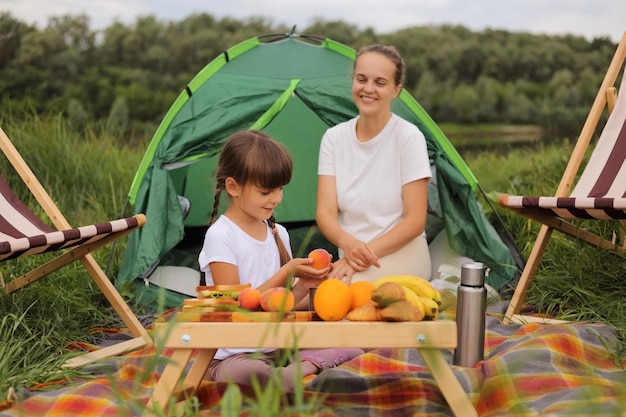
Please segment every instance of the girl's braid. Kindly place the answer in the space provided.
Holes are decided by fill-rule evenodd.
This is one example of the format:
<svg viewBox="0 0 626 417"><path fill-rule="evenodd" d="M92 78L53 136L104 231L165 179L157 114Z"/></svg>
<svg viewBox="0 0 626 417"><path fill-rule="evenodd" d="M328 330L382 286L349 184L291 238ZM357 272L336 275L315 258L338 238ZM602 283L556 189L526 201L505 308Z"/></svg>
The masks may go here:
<svg viewBox="0 0 626 417"><path fill-rule="evenodd" d="M281 266L289 262L291 258L283 242L278 233L274 216L273 215L266 221L271 229L273 234L279 251L280 259Z"/></svg>
<svg viewBox="0 0 626 417"><path fill-rule="evenodd" d="M215 195L214 194L214 199L213 212L212 210L209 226L213 224L216 221L219 208L220 198L222 189L224 189L224 180L222 179L218 179L217 181Z"/></svg>

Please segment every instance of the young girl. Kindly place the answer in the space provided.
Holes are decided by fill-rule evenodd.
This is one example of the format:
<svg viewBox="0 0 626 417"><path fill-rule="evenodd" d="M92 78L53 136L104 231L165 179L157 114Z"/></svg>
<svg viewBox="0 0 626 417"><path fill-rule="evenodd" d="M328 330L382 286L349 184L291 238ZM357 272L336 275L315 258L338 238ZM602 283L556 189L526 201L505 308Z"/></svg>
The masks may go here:
<svg viewBox="0 0 626 417"><path fill-rule="evenodd" d="M431 174L425 137L417 127L391 112L391 103L401 93L405 70L404 61L395 48L382 45L371 45L362 48L357 55L354 66L352 97L360 113L357 117L329 128L322 139L319 156L317 207L316 218L318 226L327 239L338 247L340 258L333 265L332 276L352 282L364 280L372 281L383 276L399 274L417 275L430 280L431 272L430 257L425 232L427 213L427 187Z"/></svg>
<svg viewBox="0 0 626 417"><path fill-rule="evenodd" d="M207 285L228 285L248 283L262 291L274 287L286 286L291 277L297 277L292 288L298 309L308 304L308 290L327 278L330 268L319 270L312 268L308 258L292 258L288 233L284 227L275 223L273 212L282 199L284 186L291 180L293 165L291 156L283 146L260 131L241 131L231 136L227 141L220 155L216 175L216 190L211 224L206 233L204 244L199 256L200 269L206 273ZM270 377L280 355L275 349L219 349L209 368L209 376L215 381L232 382L250 385L253 379L264 385ZM279 369L284 388L292 389L295 378L317 373L324 369L338 365L364 352L359 349L327 349L323 350L301 350L297 358L291 358L288 365ZM216 219L221 193L224 189L228 194L230 203L225 213Z"/></svg>

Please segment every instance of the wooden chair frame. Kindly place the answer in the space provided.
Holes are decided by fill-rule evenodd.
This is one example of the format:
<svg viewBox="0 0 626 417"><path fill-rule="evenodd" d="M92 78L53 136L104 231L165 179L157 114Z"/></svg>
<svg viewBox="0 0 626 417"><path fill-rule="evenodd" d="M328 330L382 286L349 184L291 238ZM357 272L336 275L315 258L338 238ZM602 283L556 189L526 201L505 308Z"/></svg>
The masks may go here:
<svg viewBox="0 0 626 417"><path fill-rule="evenodd" d="M119 343L81 355L66 362L65 366L70 367L82 366L100 359L137 350L144 347L153 346L151 337L90 253L94 250L123 236L132 230L128 230L123 232L108 236L96 242L77 246L67 250L59 256L16 279L4 284L3 288L6 292L10 293L43 277L74 261L80 261L106 298L118 314L133 336L130 340ZM8 160L52 222L58 230L66 230L72 228L52 199L3 130L0 127L0 148ZM145 224L146 219L144 215L137 215L139 226Z"/></svg>
<svg viewBox="0 0 626 417"><path fill-rule="evenodd" d="M604 249L615 250L621 253L625 253L626 247L624 230L626 226L626 221L619 221L620 227L611 240L602 237L583 229L572 223L559 218L543 214L540 210L526 209L519 209L506 206L505 207L542 224L530 255L519 280L505 315L505 322L520 322L539 321L544 322L549 320L520 314L533 277L537 271L553 230L556 230ZM611 113L617 100L617 91L615 84L619 74L624 68L624 62L626 58L626 31L618 46L584 124L566 168L555 193L555 197L566 197L571 190L595 131L605 108ZM504 205L500 199L500 204Z"/></svg>

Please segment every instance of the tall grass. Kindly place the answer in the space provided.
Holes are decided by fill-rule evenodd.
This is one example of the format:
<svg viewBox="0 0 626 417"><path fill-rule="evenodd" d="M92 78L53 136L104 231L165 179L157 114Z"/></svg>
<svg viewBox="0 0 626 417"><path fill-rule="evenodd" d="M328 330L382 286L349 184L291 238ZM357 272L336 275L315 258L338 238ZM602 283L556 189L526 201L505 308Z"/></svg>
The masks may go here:
<svg viewBox="0 0 626 417"><path fill-rule="evenodd" d="M3 318L0 328L0 394L4 399L9 390L20 392L27 387L50 380L85 374L60 368L61 364L73 354L66 348L71 342L97 342L102 335L89 333L91 329L108 325L115 319L114 313L98 288L78 263L65 267L49 276L14 293L0 297L0 312ZM0 124L70 224L77 226L110 220L120 216L130 182L142 153L120 147L114 140L101 132L97 125L80 132L70 128L62 116L40 118L34 114L22 114L17 117L6 118L6 113ZM48 219L3 155L0 159L0 172L22 200L26 203L43 219ZM52 254L0 262L0 272L7 283L53 256ZM93 253L96 260L104 267L111 258L110 276L116 275L126 241L121 240Z"/></svg>
<svg viewBox="0 0 626 417"><path fill-rule="evenodd" d="M626 282L623 278L626 267L626 259L610 251L604 250L554 231L525 302L535 305L539 311L566 320L605 322L615 326L621 344L613 347L617 356L626 357ZM464 156L483 188L490 193L490 199L495 200L498 192L520 195L554 195L573 149L573 143L567 139L562 141L531 148L520 148L504 152L472 152ZM523 256L526 260L533 247L540 225L510 211L500 208L494 203L495 209L505 222ZM576 222L581 226L609 239L623 227L616 221L585 221Z"/></svg>

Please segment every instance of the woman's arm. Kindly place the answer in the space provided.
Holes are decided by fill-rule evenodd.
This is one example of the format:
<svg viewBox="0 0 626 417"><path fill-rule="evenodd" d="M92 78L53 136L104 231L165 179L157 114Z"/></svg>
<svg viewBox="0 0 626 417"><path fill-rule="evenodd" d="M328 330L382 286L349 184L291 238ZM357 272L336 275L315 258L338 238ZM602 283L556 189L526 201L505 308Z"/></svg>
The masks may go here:
<svg viewBox="0 0 626 417"><path fill-rule="evenodd" d="M336 246L340 246L339 242L344 232L341 228L338 222L338 203L337 196L336 181L334 176L320 175L318 178L316 216L316 222L319 229L328 240Z"/></svg>
<svg viewBox="0 0 626 417"><path fill-rule="evenodd" d="M344 266L345 273L351 268L357 271L363 271L372 265L379 267L377 254L364 242L360 241L342 229L338 221L338 209L336 181L334 176L319 175L318 180L317 202L316 213L316 223L320 230L328 240L342 250L347 265L339 264ZM345 274L351 276L353 271Z"/></svg>
<svg viewBox="0 0 626 417"><path fill-rule="evenodd" d="M386 233L371 241L369 245L379 257L385 256L398 250L410 241L425 231L427 215L428 193L428 177L405 184L402 188L403 212L403 219Z"/></svg>

